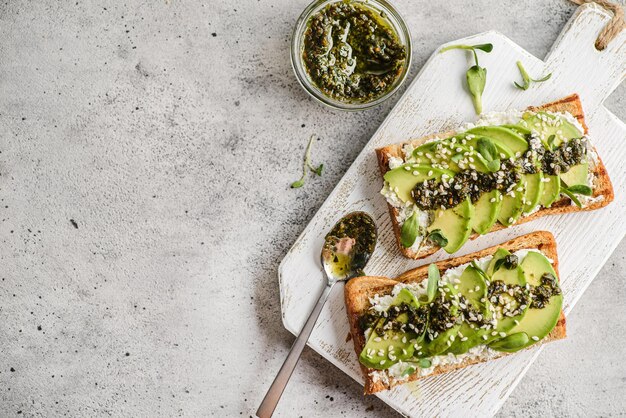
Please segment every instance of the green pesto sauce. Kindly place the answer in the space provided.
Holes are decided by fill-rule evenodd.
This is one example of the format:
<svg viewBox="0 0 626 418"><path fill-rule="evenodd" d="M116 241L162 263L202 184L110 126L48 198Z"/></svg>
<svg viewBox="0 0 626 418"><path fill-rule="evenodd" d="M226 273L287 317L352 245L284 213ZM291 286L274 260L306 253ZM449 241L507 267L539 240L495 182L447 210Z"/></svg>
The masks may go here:
<svg viewBox="0 0 626 418"><path fill-rule="evenodd" d="M389 91L400 76L406 61L405 47L400 42L397 34L385 17L384 13L380 13L359 2L345 1L328 5L311 17L305 30L303 57L304 66L312 81L324 94L333 99L349 103L363 103L375 100Z"/></svg>
<svg viewBox="0 0 626 418"><path fill-rule="evenodd" d="M332 229L325 238L324 250L329 251L332 257L329 261L334 274L339 275L345 274L352 270L358 272L362 271L374 250L377 239L377 228L370 217L361 212L356 212L347 215L339 222ZM337 249L335 246L338 240L344 238L352 238L355 240L354 245L349 255L338 254Z"/></svg>

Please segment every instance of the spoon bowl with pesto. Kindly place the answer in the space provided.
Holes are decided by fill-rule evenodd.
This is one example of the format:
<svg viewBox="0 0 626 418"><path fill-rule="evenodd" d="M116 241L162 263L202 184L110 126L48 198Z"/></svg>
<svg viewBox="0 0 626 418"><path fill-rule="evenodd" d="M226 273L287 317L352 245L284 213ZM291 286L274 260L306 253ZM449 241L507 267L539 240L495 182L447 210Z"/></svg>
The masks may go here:
<svg viewBox="0 0 626 418"><path fill-rule="evenodd" d="M291 59L298 81L311 96L330 107L345 110L359 110L369 108L386 100L399 88L406 78L411 63L411 40L407 26L395 8L384 0L316 0L307 7L298 20L294 31L291 48Z"/></svg>
<svg viewBox="0 0 626 418"><path fill-rule="evenodd" d="M325 237L321 253L321 264L326 277L327 285L324 289L300 333L293 344L286 359L257 411L257 416L263 418L270 417L273 413L315 325L322 308L335 284L364 274L363 269L369 260L375 248L377 239L377 228L373 219L366 212L353 212L346 215L339 220Z"/></svg>

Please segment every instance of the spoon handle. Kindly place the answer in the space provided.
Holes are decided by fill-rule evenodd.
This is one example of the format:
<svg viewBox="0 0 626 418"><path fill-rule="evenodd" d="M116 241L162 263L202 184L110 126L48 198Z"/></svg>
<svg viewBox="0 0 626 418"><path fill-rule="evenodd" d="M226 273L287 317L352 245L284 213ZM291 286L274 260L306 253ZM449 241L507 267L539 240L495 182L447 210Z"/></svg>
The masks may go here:
<svg viewBox="0 0 626 418"><path fill-rule="evenodd" d="M317 303L308 318L304 326L292 346L289 353L276 377L264 398L256 413L259 418L267 418L271 417L290 378L292 373L296 366L302 352L315 325L318 317L335 283L326 286L319 298Z"/></svg>

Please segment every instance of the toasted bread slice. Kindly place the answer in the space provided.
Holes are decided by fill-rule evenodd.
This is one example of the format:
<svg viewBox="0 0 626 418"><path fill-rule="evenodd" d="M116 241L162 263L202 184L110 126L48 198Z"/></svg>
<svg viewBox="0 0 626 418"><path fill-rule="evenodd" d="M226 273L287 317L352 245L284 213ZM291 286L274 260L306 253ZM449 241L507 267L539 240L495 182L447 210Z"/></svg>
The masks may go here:
<svg viewBox="0 0 626 418"><path fill-rule="evenodd" d="M364 330L360 329L359 318L371 307L369 299L375 295L389 294L398 282L417 283L428 278L428 266L426 265L406 272L394 279L383 277L373 277L365 276L354 278L347 283L345 289L345 300L352 338L357 356L361 353L365 344ZM552 233L544 231L539 231L516 238L497 246L492 247L460 257L435 263L442 272L449 269L495 253L498 248L504 248L512 252L523 249L538 249L547 257L553 260L553 265L558 277L558 258L556 244ZM361 364L365 380L365 394L370 394L380 391L390 389L398 385L423 378L448 372L486 361L479 359L467 359L461 363L434 367L433 373L423 377L413 373L407 380L398 381L388 375L386 379L374 379L371 374L378 372ZM562 311L560 317L554 329L540 342L530 347L547 342L566 338L566 320ZM496 358L511 354L502 352L497 354Z"/></svg>
<svg viewBox="0 0 626 418"><path fill-rule="evenodd" d="M595 178L593 186L593 199L603 195L603 199L598 199L582 208L572 205L569 198L562 198L553 203L550 208L542 208L527 216L520 217L516 224L528 222L546 215L558 214L581 211L586 211L598 209L607 205L614 199L614 191L607 171L598 154L598 162L594 170ZM454 130L445 133L432 135L417 139L376 149L377 158L381 175L389 171L389 158L394 157L403 157L403 145L410 144L416 147L437 136L442 137L448 137L454 135ZM585 123L581 101L577 93L559 100L537 107L529 107L528 110L533 111L568 112L574 116L580 122L586 134L588 129ZM401 226L397 220L398 212L396 208L389 204L388 205L394 231L401 253L408 258L419 259L429 256L440 249L436 246L424 246L418 253L401 245ZM496 222L490 231L491 232L506 228L501 224ZM473 233L469 239L474 239L480 235Z"/></svg>

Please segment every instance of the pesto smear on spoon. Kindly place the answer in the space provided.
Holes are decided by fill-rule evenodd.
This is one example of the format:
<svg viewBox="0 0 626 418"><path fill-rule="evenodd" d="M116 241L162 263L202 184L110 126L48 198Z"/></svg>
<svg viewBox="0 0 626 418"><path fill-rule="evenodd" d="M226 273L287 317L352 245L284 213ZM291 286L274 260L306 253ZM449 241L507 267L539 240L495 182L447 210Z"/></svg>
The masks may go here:
<svg viewBox="0 0 626 418"><path fill-rule="evenodd" d="M303 62L310 79L326 96L339 101L353 103L364 103L376 100L390 90L401 74L406 61L405 47L401 44L398 36L383 12L378 12L359 2L353 1L344 1L328 5L312 16L309 21L304 35Z"/></svg>

